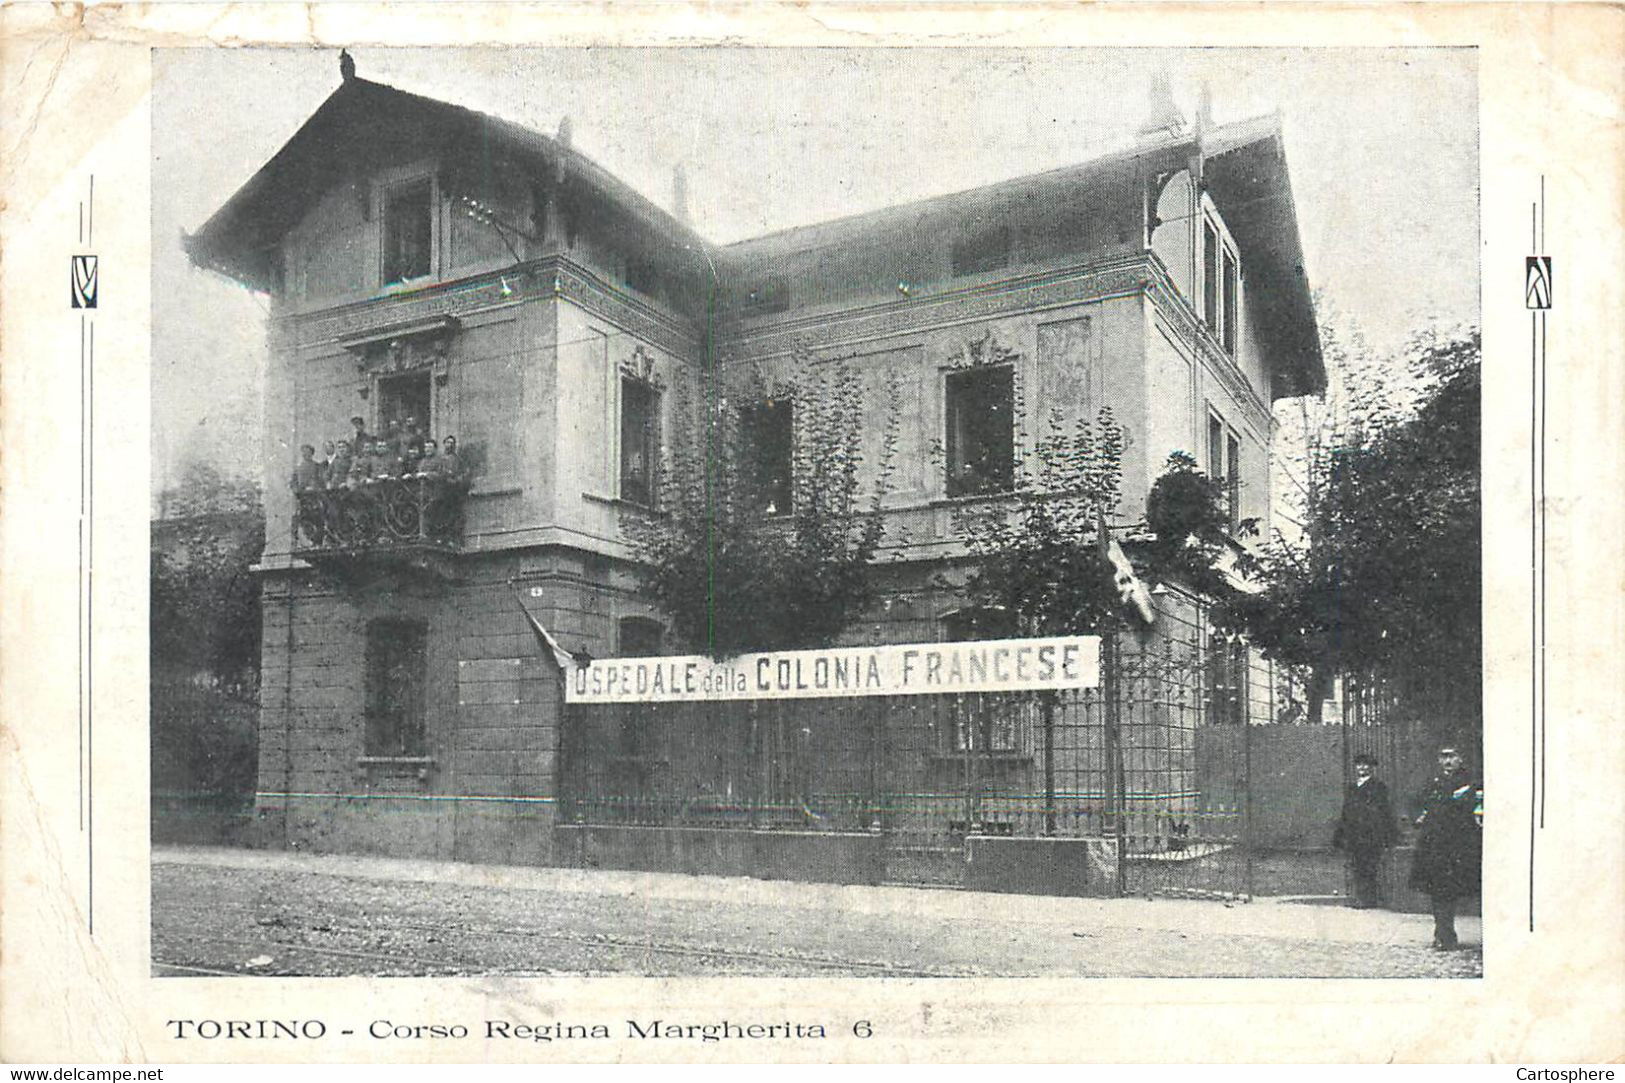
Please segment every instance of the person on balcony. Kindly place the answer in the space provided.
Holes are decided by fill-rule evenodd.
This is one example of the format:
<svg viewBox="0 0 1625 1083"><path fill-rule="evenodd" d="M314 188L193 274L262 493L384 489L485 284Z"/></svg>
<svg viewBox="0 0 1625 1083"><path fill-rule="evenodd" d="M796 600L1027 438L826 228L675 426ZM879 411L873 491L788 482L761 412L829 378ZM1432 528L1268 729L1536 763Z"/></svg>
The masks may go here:
<svg viewBox="0 0 1625 1083"><path fill-rule="evenodd" d="M439 457L441 461L440 475L456 485L467 480L463 461L459 454L456 437L448 434L441 443L441 452Z"/></svg>
<svg viewBox="0 0 1625 1083"><path fill-rule="evenodd" d="M349 483L353 459L349 440L339 439L336 443L326 469L326 486L331 489L346 487Z"/></svg>
<svg viewBox="0 0 1625 1083"><path fill-rule="evenodd" d="M325 536L321 492L325 486L323 466L314 460L314 446L307 444L300 446L300 458L290 479L290 486L296 497L296 520L298 529L312 545L321 545Z"/></svg>
<svg viewBox="0 0 1625 1083"><path fill-rule="evenodd" d="M444 460L438 456L438 444L433 438L425 438L422 442L421 452L422 456L418 464L419 473L423 476L432 478L442 476L444 465Z"/></svg>
<svg viewBox="0 0 1625 1083"><path fill-rule="evenodd" d="M355 451L348 476L349 484L352 488L369 483L374 475L374 455L372 442L360 441L355 446Z"/></svg>
<svg viewBox="0 0 1625 1083"><path fill-rule="evenodd" d="M314 445L305 444L300 446L300 459L292 475L291 488L297 493L320 491L325 487L325 472L321 464L314 460Z"/></svg>
<svg viewBox="0 0 1625 1083"><path fill-rule="evenodd" d="M371 480L378 481L399 477L399 458L390 441L386 439L381 439L374 442L371 466Z"/></svg>
<svg viewBox="0 0 1625 1083"><path fill-rule="evenodd" d="M406 443L401 454L399 476L406 478L422 476L422 444Z"/></svg>
<svg viewBox="0 0 1625 1083"><path fill-rule="evenodd" d="M402 448L403 456L409 454L416 458L421 457L422 447L426 435L420 427L418 420L415 416L408 416L405 420L402 427Z"/></svg>

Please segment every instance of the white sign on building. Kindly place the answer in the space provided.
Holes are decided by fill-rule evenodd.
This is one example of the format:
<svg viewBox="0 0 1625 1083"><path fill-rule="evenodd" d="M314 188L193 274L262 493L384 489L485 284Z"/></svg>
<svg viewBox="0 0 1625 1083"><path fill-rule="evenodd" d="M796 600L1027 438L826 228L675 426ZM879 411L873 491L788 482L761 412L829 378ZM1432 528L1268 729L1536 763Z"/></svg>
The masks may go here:
<svg viewBox="0 0 1625 1083"><path fill-rule="evenodd" d="M749 654L719 662L703 656L600 659L567 672L566 702L574 704L912 695L1074 689L1098 686L1100 638L1094 636L853 647Z"/></svg>

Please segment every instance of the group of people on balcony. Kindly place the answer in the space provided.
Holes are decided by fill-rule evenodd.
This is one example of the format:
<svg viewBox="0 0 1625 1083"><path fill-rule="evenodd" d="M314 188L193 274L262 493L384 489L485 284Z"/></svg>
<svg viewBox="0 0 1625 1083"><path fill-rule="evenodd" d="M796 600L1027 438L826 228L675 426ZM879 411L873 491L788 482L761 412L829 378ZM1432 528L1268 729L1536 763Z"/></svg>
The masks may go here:
<svg viewBox="0 0 1625 1083"><path fill-rule="evenodd" d="M350 418L354 431L349 438L325 442L323 459L316 458L314 445L304 444L290 482L294 492L308 492L355 487L389 479L421 477L441 478L457 483L466 479L465 466L458 450L455 436L447 435L439 442L424 433L415 417L389 421L383 435L367 433L364 418L357 416Z"/></svg>

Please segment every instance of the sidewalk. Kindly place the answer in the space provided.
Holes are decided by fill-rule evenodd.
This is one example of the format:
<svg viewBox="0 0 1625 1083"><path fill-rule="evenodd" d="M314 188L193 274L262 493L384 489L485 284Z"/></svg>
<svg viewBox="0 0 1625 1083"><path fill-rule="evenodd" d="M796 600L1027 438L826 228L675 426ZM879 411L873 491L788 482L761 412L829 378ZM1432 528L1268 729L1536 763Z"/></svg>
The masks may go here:
<svg viewBox="0 0 1625 1083"><path fill-rule="evenodd" d="M1321 944L1380 945L1426 948L1431 936L1431 917L1270 898L1241 903L1146 898L1084 899L912 888L773 882L748 879L621 871L475 865L344 855L317 855L211 848L154 847L153 865L304 874L325 877L537 893L603 901L599 909L613 908L615 902L709 904L716 908L775 909L792 903L799 921L839 921L861 916L883 919L899 917L973 927L991 919L1082 937L1108 930L1173 933L1188 936L1308 941ZM1482 922L1474 916L1457 919L1462 942L1475 953L1481 944Z"/></svg>

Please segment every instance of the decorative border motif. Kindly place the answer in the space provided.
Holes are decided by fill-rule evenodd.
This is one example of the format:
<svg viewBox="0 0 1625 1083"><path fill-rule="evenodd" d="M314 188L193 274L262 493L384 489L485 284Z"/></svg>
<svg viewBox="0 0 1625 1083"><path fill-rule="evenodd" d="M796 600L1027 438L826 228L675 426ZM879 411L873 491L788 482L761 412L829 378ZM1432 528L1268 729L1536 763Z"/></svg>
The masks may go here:
<svg viewBox="0 0 1625 1083"><path fill-rule="evenodd" d="M803 349L828 348L850 342L883 338L941 325L1094 301L1135 293L1147 287L1149 279L1145 253L1135 252L1105 262L1064 269L931 296L901 299L843 313L796 317L759 327L734 329L725 336L726 352L736 358L766 358Z"/></svg>
<svg viewBox="0 0 1625 1083"><path fill-rule="evenodd" d="M394 326L448 316L460 318L484 309L546 297L566 299L637 336L679 355L697 352L703 337L694 325L652 308L628 296L563 256L551 257L409 293L359 302L310 314L288 314L279 320L295 330L299 346L308 347Z"/></svg>

